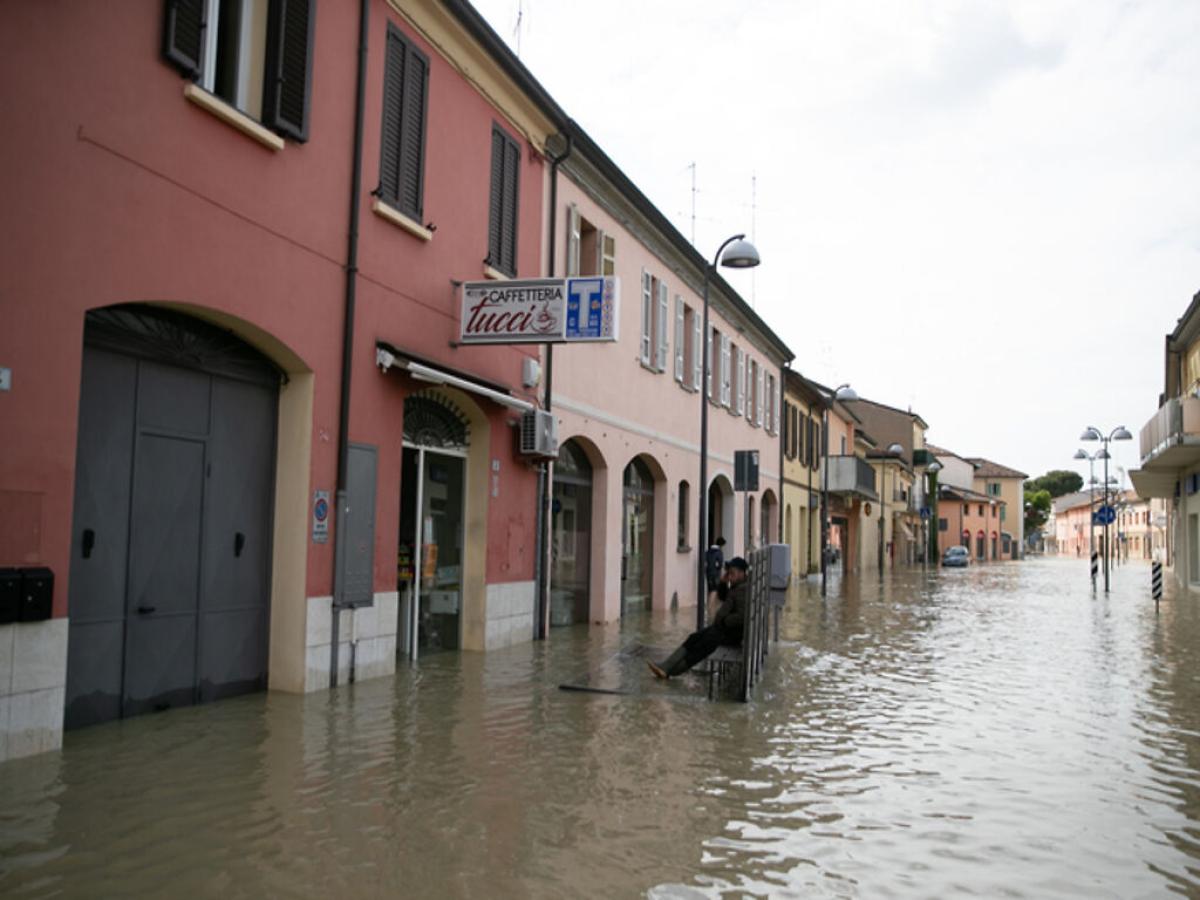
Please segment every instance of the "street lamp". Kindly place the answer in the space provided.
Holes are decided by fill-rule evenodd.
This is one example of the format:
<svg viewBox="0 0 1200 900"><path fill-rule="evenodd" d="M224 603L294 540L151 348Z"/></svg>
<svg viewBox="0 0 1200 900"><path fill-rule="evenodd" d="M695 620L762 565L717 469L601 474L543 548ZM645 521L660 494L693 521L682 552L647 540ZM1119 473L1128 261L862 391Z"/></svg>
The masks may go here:
<svg viewBox="0 0 1200 900"><path fill-rule="evenodd" d="M705 624L705 609L707 598L706 572L707 528L707 505L708 405L709 361L709 282L719 264L729 268L744 269L756 267L760 262L758 251L741 233L727 239L720 245L711 265L705 265L703 287L703 326L701 343L697 350L702 356L702 375L700 389L700 402L701 408L700 431L699 530L698 555L697 626L702 629Z"/></svg>
<svg viewBox="0 0 1200 900"><path fill-rule="evenodd" d="M828 545L830 524L828 495L829 461L829 415L829 411L834 402L845 402L857 400L858 396L847 382L834 389L823 408L822 439L823 471L821 525L821 591L822 597L826 596L827 584L827 573L829 549Z"/></svg>
<svg viewBox="0 0 1200 900"><path fill-rule="evenodd" d="M928 511L928 515L925 520L928 531L924 536L924 546L922 550L922 561L924 566L929 560L931 543L936 548L937 544L933 536L937 534L936 530L938 506L936 494L937 490L937 474L944 467L935 459L926 466L926 507ZM935 562L938 556L936 551L932 554Z"/></svg>
<svg viewBox="0 0 1200 900"><path fill-rule="evenodd" d="M885 510L886 506L885 491L885 486L887 467L887 459L883 458L881 462L880 473L880 506L878 552L878 564L881 577L884 571L885 545ZM885 449L886 457L896 457L903 453L903 447L898 443L894 442Z"/></svg>
<svg viewBox="0 0 1200 900"><path fill-rule="evenodd" d="M1096 482L1094 470L1094 462L1098 455L1090 454L1079 448L1073 458L1080 460L1088 460L1089 466L1089 566L1092 555L1095 551L1094 545L1095 541L1094 536L1094 486ZM1097 586L1093 582L1093 589Z"/></svg>
<svg viewBox="0 0 1200 900"><path fill-rule="evenodd" d="M1097 452L1096 457L1104 460L1104 486L1105 508L1108 504L1108 461L1110 457L1107 445L1114 440L1132 440L1132 434L1123 426L1119 426L1109 433L1107 437L1098 429L1093 426L1088 426L1080 436L1080 440L1089 441L1103 441L1103 447ZM1109 526L1107 520L1103 524L1104 530L1103 545L1105 592L1109 592Z"/></svg>

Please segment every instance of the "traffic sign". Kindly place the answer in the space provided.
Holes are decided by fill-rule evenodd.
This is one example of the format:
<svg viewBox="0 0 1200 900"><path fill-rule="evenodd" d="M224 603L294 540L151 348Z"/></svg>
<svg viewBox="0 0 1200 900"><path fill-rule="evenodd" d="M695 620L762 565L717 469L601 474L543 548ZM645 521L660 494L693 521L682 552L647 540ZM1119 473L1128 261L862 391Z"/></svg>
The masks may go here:
<svg viewBox="0 0 1200 900"><path fill-rule="evenodd" d="M1116 520L1116 513L1113 507L1105 505L1097 509L1093 516L1093 520L1096 524L1105 525L1110 525Z"/></svg>
<svg viewBox="0 0 1200 900"><path fill-rule="evenodd" d="M926 520L931 517L931 513L930 508L926 506L922 506L920 509L920 515L921 519Z"/></svg>

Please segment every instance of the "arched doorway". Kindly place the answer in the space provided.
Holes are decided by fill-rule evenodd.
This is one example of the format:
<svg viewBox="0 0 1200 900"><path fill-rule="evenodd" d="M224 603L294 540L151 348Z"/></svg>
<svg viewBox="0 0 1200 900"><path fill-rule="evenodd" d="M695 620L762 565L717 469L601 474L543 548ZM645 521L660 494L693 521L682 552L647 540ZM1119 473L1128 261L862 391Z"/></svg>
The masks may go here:
<svg viewBox="0 0 1200 900"><path fill-rule="evenodd" d="M463 529L470 422L465 414L447 398L431 391L410 395L404 402L404 418L399 529L398 578L400 595L400 649L415 659L419 654L461 648L463 639L464 561Z"/></svg>
<svg viewBox="0 0 1200 900"><path fill-rule="evenodd" d="M588 622L589 615L589 596L593 473L591 464L578 441L568 440L561 445L554 467L552 510L552 548L550 625L555 626Z"/></svg>
<svg viewBox="0 0 1200 900"><path fill-rule="evenodd" d="M69 626L65 726L69 728L265 689L267 685L277 416L282 371L273 362L227 330L167 309L129 304L90 311L85 319L68 610Z"/></svg>
<svg viewBox="0 0 1200 900"><path fill-rule="evenodd" d="M767 490L762 496L760 534L761 544L764 546L775 542L776 526L778 515L778 503L772 490Z"/></svg>
<svg viewBox="0 0 1200 900"><path fill-rule="evenodd" d="M622 553L621 606L622 616L631 611L649 611L652 606L654 528L654 479L649 467L641 458L635 457L625 468L623 475Z"/></svg>
<svg viewBox="0 0 1200 900"><path fill-rule="evenodd" d="M746 555L757 546L754 533L756 519L755 514L755 497L751 494L747 493L745 503L744 537L743 552Z"/></svg>

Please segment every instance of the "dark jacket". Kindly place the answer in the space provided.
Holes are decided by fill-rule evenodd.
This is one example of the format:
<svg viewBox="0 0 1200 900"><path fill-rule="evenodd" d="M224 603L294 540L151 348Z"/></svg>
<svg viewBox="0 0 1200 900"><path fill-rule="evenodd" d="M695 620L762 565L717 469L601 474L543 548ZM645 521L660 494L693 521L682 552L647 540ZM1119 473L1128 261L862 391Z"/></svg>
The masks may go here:
<svg viewBox="0 0 1200 900"><path fill-rule="evenodd" d="M710 589L715 588L716 584L719 580L724 562L724 556L723 552L719 546L713 545L708 548L705 559L706 565L705 569L707 582Z"/></svg>
<svg viewBox="0 0 1200 900"><path fill-rule="evenodd" d="M740 631L743 627L745 611L748 598L748 581L743 581L730 588L726 597L715 613L712 624L727 631Z"/></svg>

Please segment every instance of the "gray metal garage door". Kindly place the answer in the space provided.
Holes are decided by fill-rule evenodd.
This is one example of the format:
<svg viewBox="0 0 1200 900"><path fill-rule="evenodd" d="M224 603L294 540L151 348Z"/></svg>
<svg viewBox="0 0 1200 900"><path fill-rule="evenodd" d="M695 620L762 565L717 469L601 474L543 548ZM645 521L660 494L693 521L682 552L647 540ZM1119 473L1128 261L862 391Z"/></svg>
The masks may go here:
<svg viewBox="0 0 1200 900"><path fill-rule="evenodd" d="M86 329L80 406L69 606L70 626L65 724L68 728L258 690L266 687L275 429L279 374L269 361L223 330L177 314L140 307L118 307L89 313Z"/></svg>

